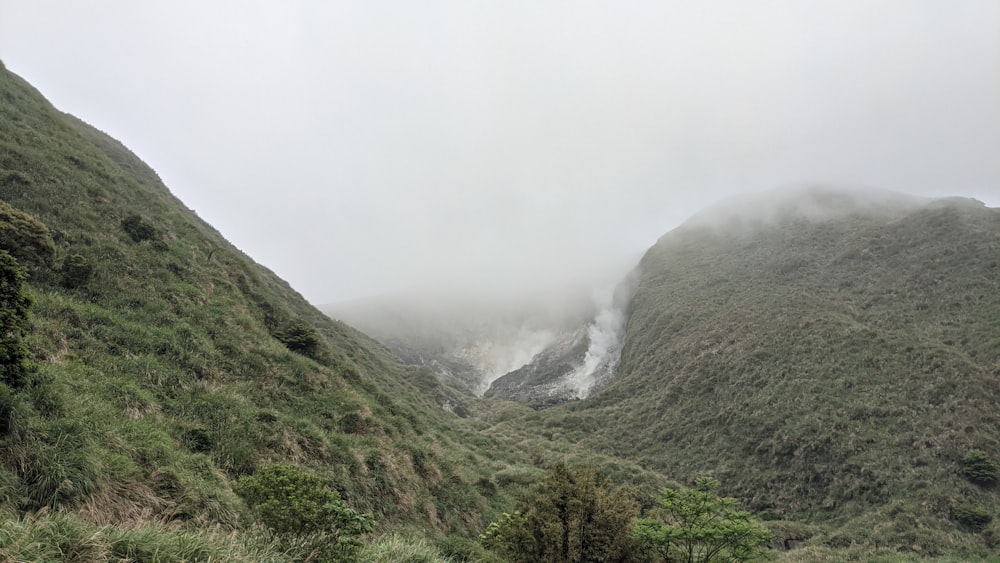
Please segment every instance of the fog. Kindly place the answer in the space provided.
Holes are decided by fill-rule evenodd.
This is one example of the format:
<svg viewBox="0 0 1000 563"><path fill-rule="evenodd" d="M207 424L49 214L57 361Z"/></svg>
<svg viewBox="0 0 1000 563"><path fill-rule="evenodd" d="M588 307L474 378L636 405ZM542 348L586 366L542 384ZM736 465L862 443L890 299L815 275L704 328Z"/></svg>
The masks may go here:
<svg viewBox="0 0 1000 563"><path fill-rule="evenodd" d="M728 197L806 183L885 189L922 196L968 196L1000 207L1000 3L991 0L942 2L914 0L643 2L276 2L0 1L0 60L37 87L56 105L120 139L155 169L178 197L253 258L277 272L314 303L328 303L417 288L463 288L466 293L525 294L571 282L598 287L623 274L658 237L700 210Z"/></svg>

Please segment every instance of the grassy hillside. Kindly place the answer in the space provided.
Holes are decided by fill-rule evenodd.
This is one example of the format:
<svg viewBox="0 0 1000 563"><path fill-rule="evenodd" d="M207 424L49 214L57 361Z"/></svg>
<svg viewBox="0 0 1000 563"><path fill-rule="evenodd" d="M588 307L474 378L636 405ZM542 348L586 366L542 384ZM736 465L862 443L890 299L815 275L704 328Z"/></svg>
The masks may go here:
<svg viewBox="0 0 1000 563"><path fill-rule="evenodd" d="M967 524L969 508L1000 518L1000 496L996 487L975 484L962 474L962 459L973 449L1000 460L1000 211L970 200L918 201L886 196L859 202L853 196L818 190L763 204L768 214L755 214L746 203L708 213L663 237L642 259L640 282L632 303L618 379L591 399L535 416L557 439L574 440L603 452L631 458L683 481L708 473L720 480L726 493L746 500L753 509L777 519L796 519L821 525L815 544L838 547L860 544L928 555L947 553L982 554L997 550L1000 532L995 522L979 530Z"/></svg>
<svg viewBox="0 0 1000 563"><path fill-rule="evenodd" d="M319 313L282 280L241 253L170 194L153 171L115 140L53 107L23 80L0 67L0 244L30 269L29 288L34 297L26 342L36 369L28 386L0 390L0 410L9 426L0 438L0 514L9 520L0 536L0 553L19 554L35 529L92 530L89 526L150 526L168 542L200 530L219 530L206 542L239 543L225 558L257 559L261 553L226 535L250 526L247 506L231 490L234 480L275 463L290 463L325 476L351 508L375 514L380 530L418 529L421 533L475 536L520 485L493 476L519 472L526 455L479 435L480 422L459 417L477 413L475 398L441 386L428 369L404 366L383 347L362 334ZM84 560L112 544L99 542Z"/></svg>

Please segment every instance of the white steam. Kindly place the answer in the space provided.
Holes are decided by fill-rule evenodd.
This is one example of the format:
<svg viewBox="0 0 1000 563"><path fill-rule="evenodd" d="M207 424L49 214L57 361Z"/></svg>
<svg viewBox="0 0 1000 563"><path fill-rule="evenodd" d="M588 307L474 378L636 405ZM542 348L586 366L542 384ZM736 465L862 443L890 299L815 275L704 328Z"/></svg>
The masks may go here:
<svg viewBox="0 0 1000 563"><path fill-rule="evenodd" d="M466 348L454 351L456 356L477 367L483 375L475 391L477 395L482 395L496 379L527 364L550 345L557 338L553 329L535 329L523 326L514 333L502 338L485 338Z"/></svg>
<svg viewBox="0 0 1000 563"><path fill-rule="evenodd" d="M637 276L635 271L615 288L606 288L594 292L593 299L598 312L587 328L588 347L582 363L563 380L563 388L572 391L580 398L584 398L597 386L603 386L611 379L620 357L627 316L627 309Z"/></svg>

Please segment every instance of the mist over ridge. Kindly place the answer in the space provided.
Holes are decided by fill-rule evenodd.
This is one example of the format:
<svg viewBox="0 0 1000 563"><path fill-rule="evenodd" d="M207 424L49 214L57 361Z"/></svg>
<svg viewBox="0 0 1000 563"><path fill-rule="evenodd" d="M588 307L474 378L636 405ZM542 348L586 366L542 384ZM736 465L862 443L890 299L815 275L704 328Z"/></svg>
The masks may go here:
<svg viewBox="0 0 1000 563"><path fill-rule="evenodd" d="M628 269L609 274L600 285L582 279L573 284L555 284L541 277L506 286L501 278L488 283L444 286L324 306L324 311L375 336L407 362L432 367L441 377L482 394L527 402L543 407L567 400L581 399L613 380L621 352L631 299L641 274L638 260ZM727 198L696 213L674 229L664 234L650 251L665 240L697 234L747 237L778 225L794 223L821 223L849 217L864 217L887 222L934 204L986 206L973 198L927 198L881 189L833 186L813 183L785 187Z"/></svg>
<svg viewBox="0 0 1000 563"><path fill-rule="evenodd" d="M392 9L356 0L328 3L251 3L235 14L230 5L184 0L169 4L110 1L104 11L56 0L5 1L0 22L0 55L7 66L44 90L62 110L78 115L138 151L188 206L315 303L343 301L463 278L474 285L493 278L508 284L557 277L565 283L595 275L624 253L642 253L655 239L713 201L799 181L878 186L932 198L959 192L1000 206L1000 72L1000 3L960 0L947 3L884 0L877 9L862 1L805 3L797 0L692 2L677 1L512 3L504 2L393 4Z"/></svg>
<svg viewBox="0 0 1000 563"><path fill-rule="evenodd" d="M681 228L707 228L719 231L737 231L762 227L789 220L825 221L840 218L850 214L873 215L888 215L905 213L933 199L880 188L829 185L817 183L805 183L774 188L770 190L737 195L724 199L697 212L682 224Z"/></svg>
<svg viewBox="0 0 1000 563"><path fill-rule="evenodd" d="M608 309L622 305L620 300L612 300L615 285L608 284L595 288L583 282L570 285L542 285L542 289L529 287L514 288L434 288L321 306L328 315L355 326L378 339L408 362L431 366L446 378L452 379L480 394L486 391L494 380L525 365L558 340L576 332L609 315ZM593 324L604 331L611 329L605 322Z"/></svg>

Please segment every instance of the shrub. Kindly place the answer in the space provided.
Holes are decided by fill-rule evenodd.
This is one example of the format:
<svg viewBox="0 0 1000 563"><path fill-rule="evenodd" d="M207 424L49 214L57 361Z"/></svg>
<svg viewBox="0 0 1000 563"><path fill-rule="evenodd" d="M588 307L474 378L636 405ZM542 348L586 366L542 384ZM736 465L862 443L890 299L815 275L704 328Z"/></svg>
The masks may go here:
<svg viewBox="0 0 1000 563"><path fill-rule="evenodd" d="M67 288L72 289L84 286L90 279L93 273L93 267L85 257L79 254L74 254L65 259L60 269L61 277L61 284Z"/></svg>
<svg viewBox="0 0 1000 563"><path fill-rule="evenodd" d="M968 531L977 532L985 528L992 520L992 515L982 507L974 506L962 506L954 509L952 514L954 519L960 526Z"/></svg>
<svg viewBox="0 0 1000 563"><path fill-rule="evenodd" d="M319 339L318 334L315 329L303 321L296 319L283 326L274 332L274 337L285 345L290 350L311 357L315 356L319 343Z"/></svg>
<svg viewBox="0 0 1000 563"><path fill-rule="evenodd" d="M151 225L143 220L141 216L134 214L127 217L121 221L121 226L134 242L140 242L153 239L156 235L155 228Z"/></svg>
<svg viewBox="0 0 1000 563"><path fill-rule="evenodd" d="M0 381L15 389L23 387L30 369L27 361L28 351L23 342L23 338L28 320L28 309L33 301L25 286L26 272L6 250L0 250Z"/></svg>
<svg viewBox="0 0 1000 563"><path fill-rule="evenodd" d="M265 526L277 533L307 539L318 534L322 535L324 544L328 546L325 557L331 560L352 560L362 545L357 536L373 531L374 523L373 516L356 512L344 503L337 492L329 488L324 478L289 465L273 465L258 471L252 475L239 478L233 490L244 499Z"/></svg>
<svg viewBox="0 0 1000 563"><path fill-rule="evenodd" d="M0 201L0 248L8 251L23 263L31 265L44 265L50 262L55 252L54 242L47 226L31 215L16 209L5 202Z"/></svg>
<svg viewBox="0 0 1000 563"><path fill-rule="evenodd" d="M1000 463L993 459L985 452L981 450L973 450L968 452L962 462L962 473L971 481L977 484L984 485L991 485L997 482L1000 477Z"/></svg>

